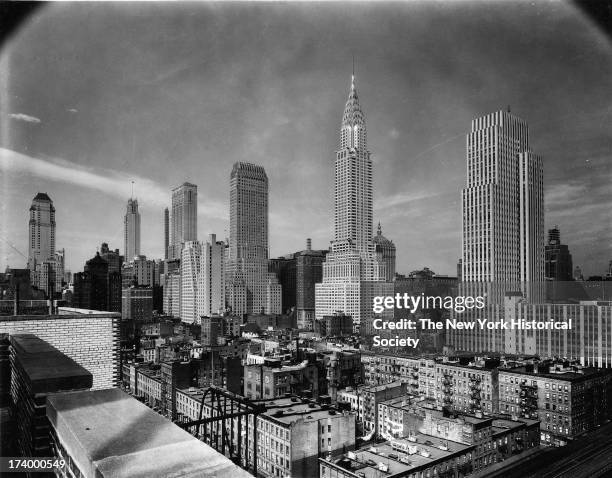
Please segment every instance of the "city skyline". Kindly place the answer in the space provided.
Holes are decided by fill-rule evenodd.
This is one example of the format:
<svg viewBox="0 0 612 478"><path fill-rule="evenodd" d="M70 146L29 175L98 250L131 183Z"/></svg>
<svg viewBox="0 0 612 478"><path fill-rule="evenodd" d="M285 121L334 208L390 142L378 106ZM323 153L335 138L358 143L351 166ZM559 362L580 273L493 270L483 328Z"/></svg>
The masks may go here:
<svg viewBox="0 0 612 478"><path fill-rule="evenodd" d="M603 273L612 254L608 204L611 192L610 138L605 129L612 109L605 80L612 55L605 36L570 5L529 6L527 13L512 4L469 7L406 5L355 5L348 13L339 4L328 6L158 6L146 13L134 5L56 6L45 8L2 50L1 64L9 66L9 74L2 78L3 128L0 138L3 185L2 234L0 267L25 267L24 260L5 241L27 253L27 209L36 192L48 192L57 210L57 243L66 249L66 268L78 272L103 241L116 246L122 243L122 216L133 179L142 217L142 252L150 258L163 257L163 208L169 205L170 190L185 181L199 185L199 236L215 233L223 240L229 235L229 204L226 193L232 162L246 159L264 167L270 176L270 257L303 249L305 238L312 237L315 249L326 249L333 237L333 185L328 173L333 160L353 53L369 123L374 165L374 224L381 222L387 238L397 246L397 271L403 273L426 266L439 273L453 275L461 252L460 192L465 180L465 139L472 119L510 106L530 127L530 141L544 162L546 230L558 224L575 261L587 276ZM419 22L448 21L449 36L430 34ZM58 62L37 59L44 39L56 48ZM87 59L86 52L95 51L110 67L105 71ZM88 28L111 30L103 42L88 37ZM228 35L246 16L252 21L243 34ZM245 35L259 33L252 47L241 46ZM458 39L455 35L478 23L478 29ZM43 88L30 78L45 77L50 87ZM434 52L455 45L457 54ZM65 22L76 25L69 33L61 31ZM147 36L148 29L161 32L160 39ZM389 27L385 33L376 32L380 22ZM287 36L287 45L277 45L281 36ZM197 45L209 46L201 56ZM510 13L516 21L502 21ZM74 37L84 41L75 47Z"/></svg>

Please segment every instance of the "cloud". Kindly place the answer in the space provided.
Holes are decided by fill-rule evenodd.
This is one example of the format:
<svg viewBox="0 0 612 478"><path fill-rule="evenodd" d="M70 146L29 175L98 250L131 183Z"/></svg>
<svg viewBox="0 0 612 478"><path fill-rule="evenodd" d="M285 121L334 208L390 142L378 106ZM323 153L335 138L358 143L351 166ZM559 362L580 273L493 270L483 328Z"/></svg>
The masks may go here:
<svg viewBox="0 0 612 478"><path fill-rule="evenodd" d="M65 110L70 113L78 113L78 110L74 108L70 108L70 109Z"/></svg>
<svg viewBox="0 0 612 478"><path fill-rule="evenodd" d="M400 135L400 133L397 129L393 128L389 131L388 135L393 139L398 139Z"/></svg>
<svg viewBox="0 0 612 478"><path fill-rule="evenodd" d="M442 193L437 194L433 194L422 192L404 192L381 198L376 200L373 207L378 211L394 207L425 199L436 197L442 195Z"/></svg>
<svg viewBox="0 0 612 478"><path fill-rule="evenodd" d="M12 119L20 121L22 121L30 123L41 123L40 119L36 117L21 113L10 113L8 116Z"/></svg>
<svg viewBox="0 0 612 478"><path fill-rule="evenodd" d="M9 149L0 148L0 170L8 173L31 174L49 180L66 183L97 191L112 197L128 197L130 180L135 182L138 199L149 207L161 208L170 206L171 198L171 188L145 177L130 175L126 173L109 169L92 168L81 165L59 158L37 158L22 154ZM198 215L218 219L227 219L227 209L222 202L207 199L200 193Z"/></svg>

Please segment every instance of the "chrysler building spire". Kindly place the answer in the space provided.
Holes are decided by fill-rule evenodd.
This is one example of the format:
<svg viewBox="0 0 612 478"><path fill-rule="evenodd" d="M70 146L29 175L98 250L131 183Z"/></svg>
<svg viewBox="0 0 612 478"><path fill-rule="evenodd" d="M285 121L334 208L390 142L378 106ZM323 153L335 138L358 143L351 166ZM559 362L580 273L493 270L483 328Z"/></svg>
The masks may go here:
<svg viewBox="0 0 612 478"><path fill-rule="evenodd" d="M348 98L345 107L342 120L340 143L340 148L356 149L365 151L367 149L365 116L360 106L355 85L355 76L353 73L351 81L351 85Z"/></svg>

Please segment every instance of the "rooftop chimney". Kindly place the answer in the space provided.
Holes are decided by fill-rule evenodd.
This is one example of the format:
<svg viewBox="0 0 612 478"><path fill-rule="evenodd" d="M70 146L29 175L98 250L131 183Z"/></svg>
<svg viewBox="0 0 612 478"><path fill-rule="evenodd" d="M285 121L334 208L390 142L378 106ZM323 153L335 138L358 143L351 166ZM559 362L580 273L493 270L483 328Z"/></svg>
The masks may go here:
<svg viewBox="0 0 612 478"><path fill-rule="evenodd" d="M307 243L307 250L310 251L311 249L311 238L307 238L306 245Z"/></svg>

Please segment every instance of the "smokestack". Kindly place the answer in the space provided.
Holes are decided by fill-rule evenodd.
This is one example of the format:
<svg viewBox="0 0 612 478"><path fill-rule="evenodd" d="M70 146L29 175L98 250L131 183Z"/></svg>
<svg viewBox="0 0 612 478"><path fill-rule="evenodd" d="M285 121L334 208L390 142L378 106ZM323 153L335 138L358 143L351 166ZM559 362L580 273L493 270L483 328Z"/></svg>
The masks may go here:
<svg viewBox="0 0 612 478"><path fill-rule="evenodd" d="M310 251L311 249L311 238L307 238L306 244L307 246L307 250Z"/></svg>

